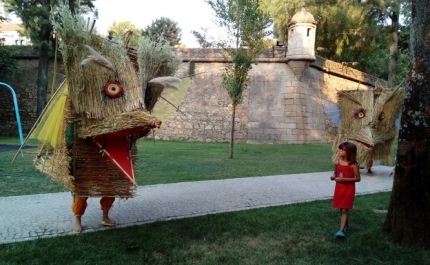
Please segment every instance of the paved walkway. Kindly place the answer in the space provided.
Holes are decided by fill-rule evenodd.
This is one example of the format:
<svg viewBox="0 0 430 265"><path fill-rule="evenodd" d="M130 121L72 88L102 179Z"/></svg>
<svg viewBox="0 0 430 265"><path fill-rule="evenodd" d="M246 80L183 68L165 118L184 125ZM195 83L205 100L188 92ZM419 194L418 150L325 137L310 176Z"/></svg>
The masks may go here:
<svg viewBox="0 0 430 265"><path fill-rule="evenodd" d="M138 188L136 197L128 199L117 199L110 213L110 217L119 223L116 227L123 227L167 220L199 216L203 215L281 205L314 200L329 199L333 195L334 183L329 180L332 172L320 172L316 173L270 176L181 183L144 186ZM28 240L53 236L73 234L71 230L74 223L74 217L70 209L72 198L69 192L21 196L0 197L0 244L4 243ZM357 194L373 193L383 191L391 191L393 178L388 176L392 167L380 166L373 166L374 175L365 174L361 169L362 181L356 184ZM86 213L82 218L84 232L98 231L105 229L113 229L100 226L101 214L99 199L90 197Z"/></svg>

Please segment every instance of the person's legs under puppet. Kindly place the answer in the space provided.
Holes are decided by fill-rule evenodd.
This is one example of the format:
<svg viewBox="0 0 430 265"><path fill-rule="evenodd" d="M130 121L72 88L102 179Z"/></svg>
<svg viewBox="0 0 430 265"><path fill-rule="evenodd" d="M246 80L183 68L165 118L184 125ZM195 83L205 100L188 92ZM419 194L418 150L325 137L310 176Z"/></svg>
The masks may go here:
<svg viewBox="0 0 430 265"><path fill-rule="evenodd" d="M80 197L74 196L72 206L72 210L75 216L75 223L73 228L73 232L78 233L82 232L82 227L81 218L82 216L85 212L87 205L87 197ZM110 209L112 205L115 200L115 198L111 197L102 197L100 201L101 208L103 212L102 221L102 225L107 226L115 226L116 222L110 219L108 214Z"/></svg>
<svg viewBox="0 0 430 265"><path fill-rule="evenodd" d="M368 161L368 162L366 166L366 169L368 174L373 174L373 172L371 168L372 168L373 164L373 160L372 160Z"/></svg>
<svg viewBox="0 0 430 265"><path fill-rule="evenodd" d="M103 212L102 223L102 225L107 226L115 226L116 224L116 222L110 219L109 216L109 212L115 199L114 197L102 197L100 201L101 208Z"/></svg>

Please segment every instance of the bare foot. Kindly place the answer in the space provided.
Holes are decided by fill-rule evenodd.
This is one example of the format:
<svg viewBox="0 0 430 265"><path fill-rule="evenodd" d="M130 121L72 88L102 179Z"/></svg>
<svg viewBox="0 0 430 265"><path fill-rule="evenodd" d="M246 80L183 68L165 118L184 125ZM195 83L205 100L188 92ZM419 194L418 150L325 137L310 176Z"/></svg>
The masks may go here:
<svg viewBox="0 0 430 265"><path fill-rule="evenodd" d="M107 217L107 218L105 217L102 219L102 223L100 223L104 226L115 226L116 224L116 222Z"/></svg>
<svg viewBox="0 0 430 265"><path fill-rule="evenodd" d="M73 229L71 230L75 233L81 233L82 231L82 227L80 217L76 217L75 223Z"/></svg>
<svg viewBox="0 0 430 265"><path fill-rule="evenodd" d="M104 226L115 226L116 224L116 222L110 219L109 216L109 211L103 211L102 222L100 223Z"/></svg>

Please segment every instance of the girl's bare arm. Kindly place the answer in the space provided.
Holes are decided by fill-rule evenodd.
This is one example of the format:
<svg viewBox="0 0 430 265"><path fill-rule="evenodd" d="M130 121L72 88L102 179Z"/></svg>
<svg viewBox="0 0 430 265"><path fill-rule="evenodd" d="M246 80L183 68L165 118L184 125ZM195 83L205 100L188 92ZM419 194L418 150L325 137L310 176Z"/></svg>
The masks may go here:
<svg viewBox="0 0 430 265"><path fill-rule="evenodd" d="M356 165L352 165L352 166L354 173L354 178L352 178L354 182L360 182L361 180L361 176L359 171L359 167L358 164L354 164Z"/></svg>
<svg viewBox="0 0 430 265"><path fill-rule="evenodd" d="M334 173L330 178L331 180L335 180L335 179L337 176L336 167L336 163L334 166Z"/></svg>

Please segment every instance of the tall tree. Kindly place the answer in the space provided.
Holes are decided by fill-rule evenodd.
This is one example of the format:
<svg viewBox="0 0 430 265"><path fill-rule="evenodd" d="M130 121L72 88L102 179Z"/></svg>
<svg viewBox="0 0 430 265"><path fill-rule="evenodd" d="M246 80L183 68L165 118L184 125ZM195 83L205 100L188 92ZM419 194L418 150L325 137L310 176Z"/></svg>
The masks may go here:
<svg viewBox="0 0 430 265"><path fill-rule="evenodd" d="M191 32L196 39L199 44L201 48L214 48L218 45L212 36L207 36L208 28L201 28L201 32L192 30Z"/></svg>
<svg viewBox="0 0 430 265"><path fill-rule="evenodd" d="M353 47L357 49L370 46L367 43L373 34L369 35L368 22L369 17L365 14L369 11L366 6L356 1L348 0L320 0L306 6L306 10L313 14L318 22L318 33L316 37L316 45L324 48L321 55L329 59L333 59L336 57L341 57L345 50ZM291 18L301 9L302 1L296 0L261 0L260 9L271 16L274 22L274 31L275 35L278 39L286 41L288 36L288 24Z"/></svg>
<svg viewBox="0 0 430 265"><path fill-rule="evenodd" d="M328 1L314 7L312 12L318 21L318 33L316 37L316 43L317 47L324 47L324 49L320 54L329 59L343 62L346 61L356 61L362 63L352 56L356 51L365 56L369 55L373 50L371 45L375 38L376 33L369 21L369 17L365 14L369 11L361 5L356 3L348 3L348 0L339 0L334 4Z"/></svg>
<svg viewBox="0 0 430 265"><path fill-rule="evenodd" d="M232 118L230 144L230 158L233 158L234 144L235 118L236 109L243 99L243 91L247 88L249 80L248 75L249 70L252 69L252 64L255 60L256 56L261 52L264 47L264 37L270 35L270 32L265 30L270 26L271 21L269 17L259 10L259 0L205 0L214 11L217 17L216 22L219 26L225 28L227 32L227 38L222 45L230 56L233 62L227 65L225 71L222 76L223 80L223 84L232 100Z"/></svg>
<svg viewBox="0 0 430 265"><path fill-rule="evenodd" d="M11 11L21 18L25 28L29 31L31 40L33 44L39 51L38 79L37 80L37 115L40 115L47 102L48 72L49 54L52 38L52 27L49 19L52 5L53 3L48 0L31 1L23 0L6 0L5 2L9 7Z"/></svg>
<svg viewBox="0 0 430 265"><path fill-rule="evenodd" d="M372 0L366 1L344 0L319 0L312 2L308 1L307 11L311 12L318 22L316 40L316 47L319 47L318 55L340 62L357 62L356 68L381 78L389 79L391 83L397 84L404 79L398 75L404 75L404 71L398 67L399 63L403 63L404 54L399 53L396 47L399 29L399 5L401 13L407 6L407 1L401 0ZM293 14L298 11L299 5L298 0L261 0L261 9L271 15L274 21L275 35L278 39L287 39L287 25Z"/></svg>
<svg viewBox="0 0 430 265"><path fill-rule="evenodd" d="M8 10L16 14L22 21L25 28L29 33L30 38L34 46L38 49L39 53L38 75L37 82L37 115L40 115L44 108L47 102L49 56L53 46L53 36L52 25L50 20L51 16L60 0L5 0L5 5ZM80 1L78 0L67 0L68 5L72 11L76 10L82 5L89 9L93 9L94 7L91 0Z"/></svg>
<svg viewBox="0 0 430 265"><path fill-rule="evenodd" d="M108 30L109 32L109 36L113 38L119 38L123 39L130 38L128 44L130 46L137 46L140 37L143 30L138 28L129 21L116 22L114 21Z"/></svg>
<svg viewBox="0 0 430 265"><path fill-rule="evenodd" d="M394 242L405 245L412 245L424 248L430 249L430 130L430 109L428 103L430 99L430 47L429 43L430 29L430 8L424 8L430 5L430 0L412 0L410 54L410 59L406 90L402 112L394 180L388 211L383 229Z"/></svg>
<svg viewBox="0 0 430 265"><path fill-rule="evenodd" d="M4 22L6 19L6 18L2 16L5 15L0 12L0 22ZM0 45L3 45L3 40L4 39L0 38ZM1 29L1 24L0 27Z"/></svg>
<svg viewBox="0 0 430 265"><path fill-rule="evenodd" d="M154 21L148 26L143 30L142 35L145 36L150 37L152 41L159 42L166 41L171 45L169 46L174 46L179 44L181 40L181 30L178 26L177 22L165 17L161 17L161 18Z"/></svg>
<svg viewBox="0 0 430 265"><path fill-rule="evenodd" d="M395 86L395 82L397 70L397 63L399 56L398 40L398 36L400 28L400 23L399 19L400 13L401 0L371 0L367 3L370 7L370 11L369 14L377 20L379 24L384 25L387 30L389 55L388 80L388 85L391 89Z"/></svg>
<svg viewBox="0 0 430 265"><path fill-rule="evenodd" d="M286 42L288 35L288 24L291 19L297 11L299 11L302 5L303 1L301 0L261 0L259 6L260 10L270 15L273 21L273 30L275 37L279 40Z"/></svg>
<svg viewBox="0 0 430 265"><path fill-rule="evenodd" d="M7 46L3 46L3 40L4 39L0 38L0 80L7 80L7 78L13 75L19 70L17 60L13 59L13 55L15 55L16 51L13 47ZM0 22L2 22L6 21L6 19L0 11ZM0 27L1 29L1 25L0 23Z"/></svg>

